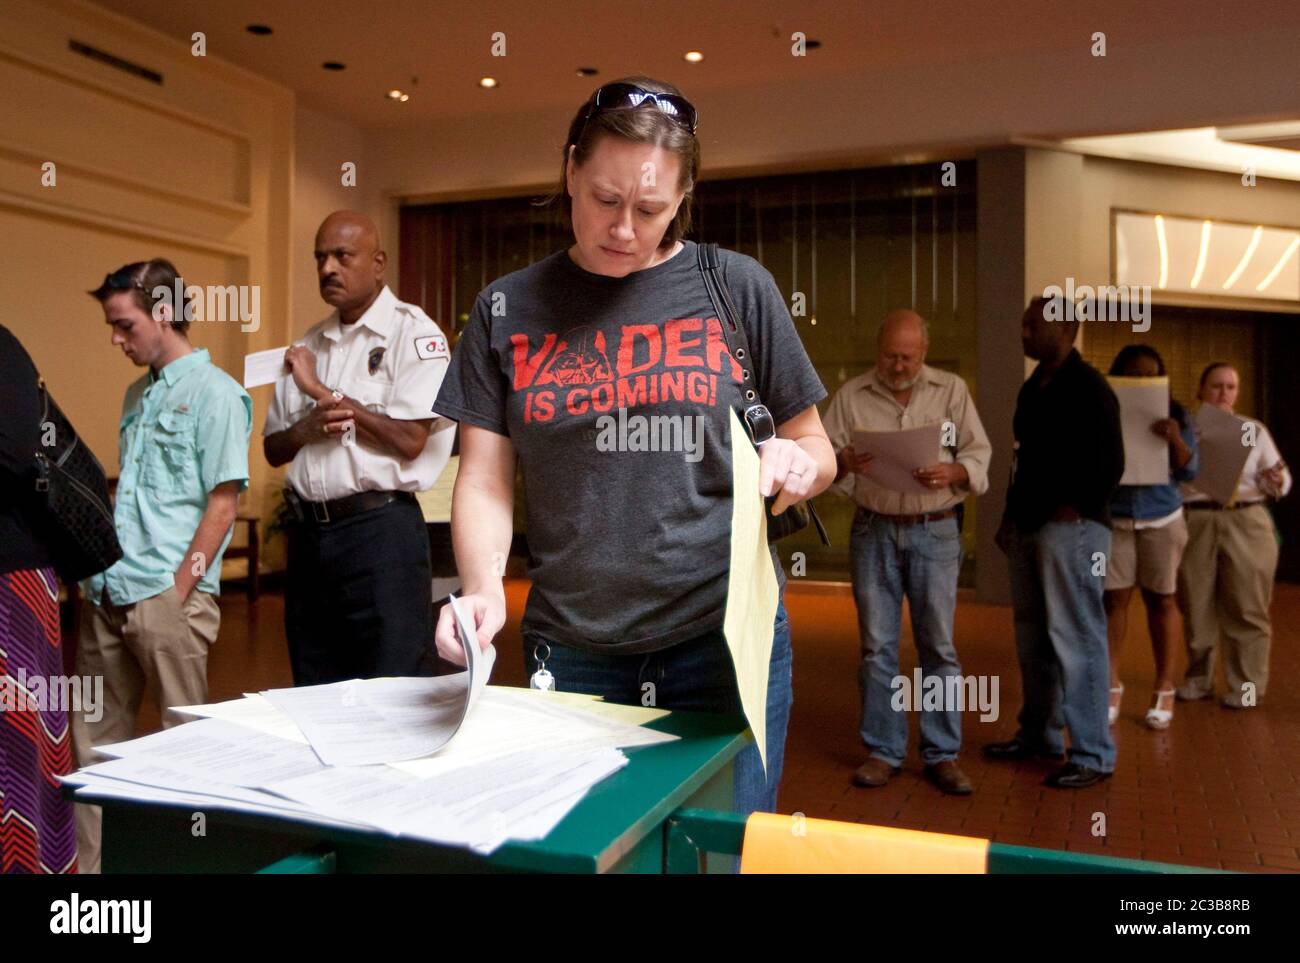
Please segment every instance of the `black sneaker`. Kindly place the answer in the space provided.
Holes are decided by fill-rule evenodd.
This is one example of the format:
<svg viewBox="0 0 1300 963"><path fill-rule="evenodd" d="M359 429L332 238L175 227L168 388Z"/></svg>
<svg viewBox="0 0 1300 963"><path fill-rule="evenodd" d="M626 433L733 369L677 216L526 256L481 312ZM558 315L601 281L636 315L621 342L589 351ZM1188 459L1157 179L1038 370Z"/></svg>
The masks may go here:
<svg viewBox="0 0 1300 963"><path fill-rule="evenodd" d="M1110 778L1113 773L1099 771L1077 763L1070 762L1061 767L1046 778L1043 784L1050 787L1068 789L1079 789L1088 787Z"/></svg>
<svg viewBox="0 0 1300 963"><path fill-rule="evenodd" d="M1040 759L1055 761L1061 761L1065 758L1063 753L1056 753L1043 747L1036 747L1025 743L1017 738L1005 741L987 744L982 748L983 755L991 760L1006 761L1014 761Z"/></svg>

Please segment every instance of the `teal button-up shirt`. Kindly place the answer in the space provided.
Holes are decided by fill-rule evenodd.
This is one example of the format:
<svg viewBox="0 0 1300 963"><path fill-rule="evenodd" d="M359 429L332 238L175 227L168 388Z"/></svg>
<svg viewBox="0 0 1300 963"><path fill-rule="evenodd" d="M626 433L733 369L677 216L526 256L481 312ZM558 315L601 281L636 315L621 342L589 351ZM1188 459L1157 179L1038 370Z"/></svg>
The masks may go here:
<svg viewBox="0 0 1300 963"><path fill-rule="evenodd" d="M105 589L112 604L124 605L150 598L174 586L175 572L180 568L206 508L210 492L224 482L239 481L241 491L248 486L248 450L253 403L240 384L211 362L207 349L197 349L167 364L158 375L148 372L127 389L119 430L120 476L116 493L115 522L124 557L103 573L83 581L85 596L100 605ZM232 535L227 533L215 558L208 560L195 589L219 595L220 561Z"/></svg>

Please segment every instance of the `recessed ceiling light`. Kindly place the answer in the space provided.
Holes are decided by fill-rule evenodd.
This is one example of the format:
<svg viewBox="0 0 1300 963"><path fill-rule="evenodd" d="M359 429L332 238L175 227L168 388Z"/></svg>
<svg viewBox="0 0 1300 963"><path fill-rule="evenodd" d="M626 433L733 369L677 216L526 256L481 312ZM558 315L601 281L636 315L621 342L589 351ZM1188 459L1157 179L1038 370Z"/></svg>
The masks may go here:
<svg viewBox="0 0 1300 963"><path fill-rule="evenodd" d="M334 61L327 61L322 64L323 69L334 71L341 71L346 69L346 65L340 62Z"/></svg>
<svg viewBox="0 0 1300 963"><path fill-rule="evenodd" d="M577 75L585 77L593 76L597 74L598 70L592 67L579 67L576 71Z"/></svg>
<svg viewBox="0 0 1300 963"><path fill-rule="evenodd" d="M484 88L493 88L498 85L498 81L492 77L484 77L479 80L479 85Z"/></svg>
<svg viewBox="0 0 1300 963"><path fill-rule="evenodd" d="M271 27L264 24L250 24L245 28L250 33L261 36L271 35L274 31Z"/></svg>
<svg viewBox="0 0 1300 963"><path fill-rule="evenodd" d="M389 99L397 101L404 101L409 99L409 95L399 89L394 88L389 90L386 95Z"/></svg>
<svg viewBox="0 0 1300 963"><path fill-rule="evenodd" d="M684 56L685 60L692 63L700 63L704 58L703 52L693 50L687 52Z"/></svg>

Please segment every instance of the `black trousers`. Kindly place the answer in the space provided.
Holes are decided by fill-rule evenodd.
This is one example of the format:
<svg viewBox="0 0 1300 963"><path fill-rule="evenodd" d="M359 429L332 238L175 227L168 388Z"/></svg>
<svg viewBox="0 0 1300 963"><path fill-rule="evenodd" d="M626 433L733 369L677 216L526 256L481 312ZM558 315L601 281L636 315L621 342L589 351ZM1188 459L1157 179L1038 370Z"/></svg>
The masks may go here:
<svg viewBox="0 0 1300 963"><path fill-rule="evenodd" d="M429 675L435 663L431 601L431 573L428 537L420 508L413 501L401 500L325 526L307 522L290 525L285 615L287 638L295 686L314 685L356 678Z"/></svg>

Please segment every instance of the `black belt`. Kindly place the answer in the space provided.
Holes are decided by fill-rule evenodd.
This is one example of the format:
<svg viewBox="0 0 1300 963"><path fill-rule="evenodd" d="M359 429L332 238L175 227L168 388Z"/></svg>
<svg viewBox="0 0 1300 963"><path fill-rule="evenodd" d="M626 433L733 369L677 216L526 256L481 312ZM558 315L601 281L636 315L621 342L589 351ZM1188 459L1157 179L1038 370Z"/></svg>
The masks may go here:
<svg viewBox="0 0 1300 963"><path fill-rule="evenodd" d="M329 524L369 511L380 508L397 501L417 502L414 493L402 491L367 491L332 500L317 502L303 499L291 489L284 489L285 502L297 521L302 523Z"/></svg>
<svg viewBox="0 0 1300 963"><path fill-rule="evenodd" d="M909 526L923 523L929 521L938 521L955 517L957 513L955 509L951 509L926 514L892 515L875 512L868 509L863 509L868 514L902 526Z"/></svg>
<svg viewBox="0 0 1300 963"><path fill-rule="evenodd" d="M1227 506L1211 500L1207 501L1193 501L1185 502L1183 507L1188 510L1234 510L1247 508L1265 504L1265 500L1257 500L1246 502L1238 502Z"/></svg>

